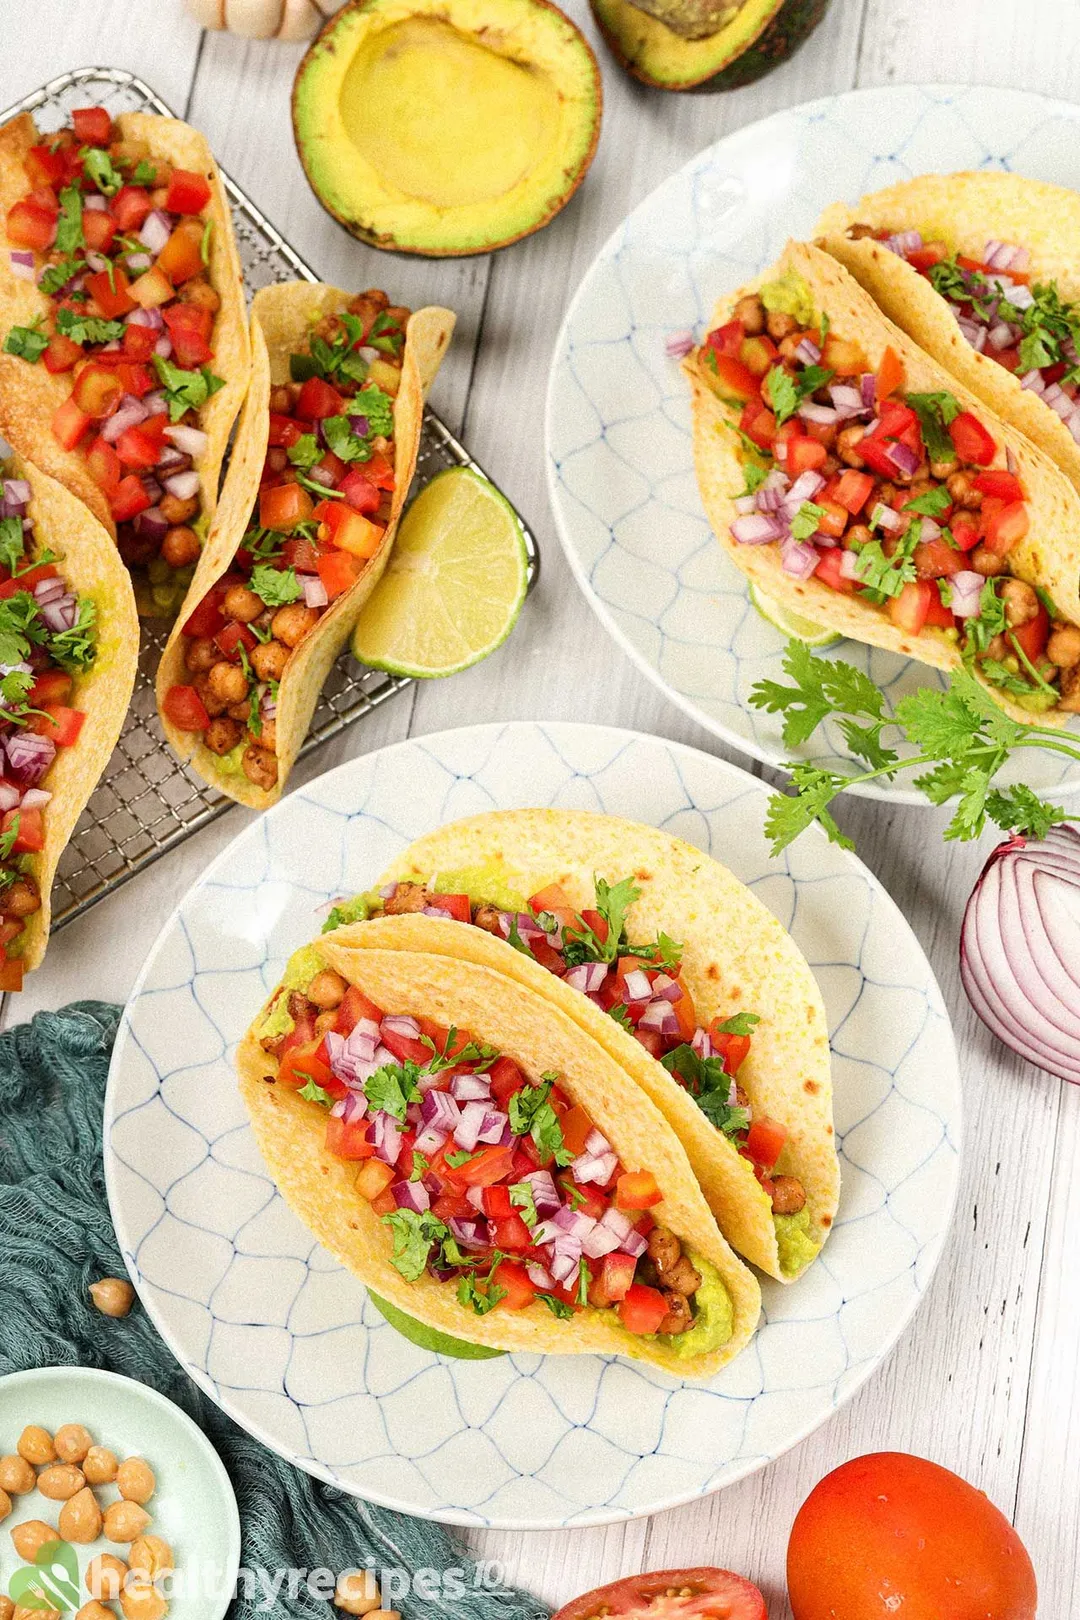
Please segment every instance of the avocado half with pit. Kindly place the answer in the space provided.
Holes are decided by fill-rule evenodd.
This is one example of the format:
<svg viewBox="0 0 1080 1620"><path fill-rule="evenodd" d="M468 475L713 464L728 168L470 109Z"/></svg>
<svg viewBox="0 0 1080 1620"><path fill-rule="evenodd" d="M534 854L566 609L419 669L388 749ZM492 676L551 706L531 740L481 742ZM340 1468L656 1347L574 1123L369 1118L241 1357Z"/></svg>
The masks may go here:
<svg viewBox="0 0 1080 1620"><path fill-rule="evenodd" d="M626 0L590 0L591 8L605 40L622 66L635 77L650 86L671 91L687 90L706 83L713 89L735 89L753 82L780 64L808 37L824 15L829 0L734 0L725 9L729 18L705 37L689 37ZM676 19L679 9L677 0L674 4L649 8L667 11Z"/></svg>
<svg viewBox="0 0 1080 1620"><path fill-rule="evenodd" d="M577 190L593 158L599 135L603 99L597 61L582 33L549 0L354 0L331 19L303 58L295 81L292 106L296 144L308 178L321 203L355 236L379 248L430 256L457 256L486 252L506 245L546 225Z"/></svg>

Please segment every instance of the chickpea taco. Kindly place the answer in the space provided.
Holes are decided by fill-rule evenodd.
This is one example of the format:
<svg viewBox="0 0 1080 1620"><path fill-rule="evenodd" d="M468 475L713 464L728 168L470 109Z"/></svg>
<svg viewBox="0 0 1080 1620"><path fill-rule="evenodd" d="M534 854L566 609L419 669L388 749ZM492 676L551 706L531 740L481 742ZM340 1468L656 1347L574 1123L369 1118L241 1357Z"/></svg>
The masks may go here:
<svg viewBox="0 0 1080 1620"><path fill-rule="evenodd" d="M1000 170L920 177L868 196L852 208L838 203L827 210L816 227L823 246L846 266L889 318L1003 418L1020 429L1080 486L1080 198L1074 191Z"/></svg>
<svg viewBox="0 0 1080 1620"><path fill-rule="evenodd" d="M126 572L110 536L89 510L63 486L14 453L2 465L0 508L0 990L20 990L24 973L38 966L45 954L50 922L50 890L60 856L119 736L135 680L139 642L138 622Z"/></svg>
<svg viewBox="0 0 1080 1620"><path fill-rule="evenodd" d="M182 599L212 520L225 448L247 386L250 361L241 272L221 177L202 135L178 120L147 114L110 115L102 106L74 110L70 127L42 135L26 113L0 128L0 210L5 238L0 259L0 425L8 440L79 496L112 534L133 574L140 612L171 616Z"/></svg>
<svg viewBox="0 0 1080 1620"><path fill-rule="evenodd" d="M818 1253L836 1216L840 1173L834 1137L829 1039L821 996L806 961L782 926L730 872L698 849L655 828L585 811L521 810L484 814L445 826L410 845L384 874L376 890L334 910L328 928L365 916L364 941L406 948L414 930L426 940L424 948L492 968L550 1000L627 1072L679 1137L720 1229L735 1249L779 1281L795 1279Z"/></svg>
<svg viewBox="0 0 1080 1620"><path fill-rule="evenodd" d="M789 243L780 262L750 286L721 300L704 341L683 362L692 389L695 460L705 510L725 552L766 594L809 619L863 642L908 655L942 670L968 667L1006 711L1022 721L1035 712L1058 724L1080 708L1080 496L1054 462L893 325L836 259L812 245Z"/></svg>
<svg viewBox="0 0 1080 1620"><path fill-rule="evenodd" d="M190 758L204 777L239 802L261 809L278 798L309 726L323 683L385 567L416 464L425 394L444 356L455 323L451 312L434 306L412 313L374 290L355 296L332 287L296 281L259 290L251 316L252 375L215 524L158 670L157 696L166 736L183 759Z"/></svg>
<svg viewBox="0 0 1080 1620"><path fill-rule="evenodd" d="M472 1344L507 1350L622 1355L647 1361L679 1377L708 1378L746 1346L761 1310L758 1284L721 1238L674 1131L618 1062L548 998L485 966L423 948L441 925L434 918L391 917L323 938L299 953L241 1044L237 1058L242 1090L260 1149L282 1194L329 1251L381 1297L415 1320Z"/></svg>

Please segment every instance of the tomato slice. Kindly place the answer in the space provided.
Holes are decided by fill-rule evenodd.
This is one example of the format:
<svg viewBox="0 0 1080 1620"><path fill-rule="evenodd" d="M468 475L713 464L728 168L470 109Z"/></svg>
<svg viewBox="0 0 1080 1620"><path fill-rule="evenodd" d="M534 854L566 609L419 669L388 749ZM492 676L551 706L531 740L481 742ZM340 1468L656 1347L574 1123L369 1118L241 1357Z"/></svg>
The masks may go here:
<svg viewBox="0 0 1080 1620"><path fill-rule="evenodd" d="M108 211L85 209L82 218L83 233L87 247L99 252L108 252L117 230L117 223Z"/></svg>
<svg viewBox="0 0 1080 1620"><path fill-rule="evenodd" d="M66 176L66 164L62 153L45 145L38 145L30 148L24 160L24 166L33 188L55 187L62 184Z"/></svg>
<svg viewBox="0 0 1080 1620"><path fill-rule="evenodd" d="M355 557L366 560L374 555L378 549L385 532L384 526L373 522L343 501L324 501L319 502L313 514L316 521L325 525L335 546Z"/></svg>
<svg viewBox="0 0 1080 1620"><path fill-rule="evenodd" d="M421 1041L388 1029L383 1025L380 1036L381 1042L400 1062L411 1061L423 1066L429 1062L432 1055L429 1047Z"/></svg>
<svg viewBox="0 0 1080 1620"><path fill-rule="evenodd" d="M532 1247L531 1235L528 1227L520 1215L515 1211L507 1216L495 1218L493 1222L495 1246L501 1250L512 1253L527 1253Z"/></svg>
<svg viewBox="0 0 1080 1620"><path fill-rule="evenodd" d="M392 1182L397 1176L394 1168L375 1158L370 1158L357 1175L354 1185L357 1192L374 1204L375 1200L384 1195Z"/></svg>
<svg viewBox="0 0 1080 1620"><path fill-rule="evenodd" d="M602 1616L621 1617L625 1620L769 1620L764 1599L757 1587L739 1575L714 1567L700 1566L695 1568L667 1570L638 1574L583 1594L560 1609L552 1620L598 1620Z"/></svg>
<svg viewBox="0 0 1080 1620"><path fill-rule="evenodd" d="M452 1185L484 1187L502 1181L512 1170L513 1153L510 1147L490 1146L482 1149L479 1153L456 1169L448 1166L439 1172L449 1179Z"/></svg>
<svg viewBox="0 0 1080 1620"><path fill-rule="evenodd" d="M85 713L57 703L43 705L43 712L38 715L28 715L25 722L28 728L46 736L59 746L73 746L77 741L86 717Z"/></svg>
<svg viewBox="0 0 1080 1620"><path fill-rule="evenodd" d="M496 1060L488 1072L493 1098L501 1109L505 1109L510 1097L524 1085L525 1079L522 1071L510 1057L502 1056Z"/></svg>
<svg viewBox="0 0 1080 1620"><path fill-rule="evenodd" d="M735 1076L750 1050L751 1036L720 1031L716 1026L719 1021L715 1021L708 1031L714 1048L722 1059L727 1073Z"/></svg>
<svg viewBox="0 0 1080 1620"><path fill-rule="evenodd" d="M446 893L434 891L431 896L431 903L439 908L450 912L454 920L467 923L471 922L471 901L467 894Z"/></svg>

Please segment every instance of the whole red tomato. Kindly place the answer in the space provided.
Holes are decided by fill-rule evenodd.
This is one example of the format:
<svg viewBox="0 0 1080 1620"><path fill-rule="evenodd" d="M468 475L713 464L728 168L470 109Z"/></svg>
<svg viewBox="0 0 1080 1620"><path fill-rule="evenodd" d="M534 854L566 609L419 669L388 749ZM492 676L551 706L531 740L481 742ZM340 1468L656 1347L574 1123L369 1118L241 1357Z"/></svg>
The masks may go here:
<svg viewBox="0 0 1080 1620"><path fill-rule="evenodd" d="M1030 1559L1016 1532L987 1496L950 1471L923 1459L900 1453L878 1453L857 1458L836 1469L816 1486L796 1516L788 1546L787 1571L789 1597L795 1620L1035 1620L1037 1598L1036 1581Z"/></svg>
<svg viewBox="0 0 1080 1620"><path fill-rule="evenodd" d="M712 1566L638 1574L588 1592L560 1609L552 1620L600 1620L600 1616L626 1620L768 1620L765 1605L758 1588L739 1576Z"/></svg>

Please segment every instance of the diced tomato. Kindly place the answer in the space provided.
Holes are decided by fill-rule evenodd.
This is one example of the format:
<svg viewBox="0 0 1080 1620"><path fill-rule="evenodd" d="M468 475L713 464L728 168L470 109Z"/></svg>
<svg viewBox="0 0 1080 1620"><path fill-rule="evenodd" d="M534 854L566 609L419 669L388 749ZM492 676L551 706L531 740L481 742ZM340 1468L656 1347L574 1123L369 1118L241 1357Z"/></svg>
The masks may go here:
<svg viewBox="0 0 1080 1620"><path fill-rule="evenodd" d="M349 589L359 577L363 568L361 560L347 552L335 550L327 554L319 556L317 566L318 575L331 601Z"/></svg>
<svg viewBox="0 0 1080 1620"><path fill-rule="evenodd" d="M1020 355L1018 347L1009 347L1002 350L994 351L987 351L988 357L1007 370L1014 373L1020 370Z"/></svg>
<svg viewBox="0 0 1080 1620"><path fill-rule="evenodd" d="M515 1211L508 1216L496 1219L494 1223L494 1243L497 1248L512 1253L527 1253L532 1247L532 1241L529 1229L520 1215Z"/></svg>
<svg viewBox="0 0 1080 1620"><path fill-rule="evenodd" d="M222 592L218 588L207 593L197 605L182 626L182 634L192 637L212 638L223 628L225 620L220 607Z"/></svg>
<svg viewBox="0 0 1080 1620"><path fill-rule="evenodd" d="M411 1061L424 1066L431 1058L431 1051L422 1041L389 1029L383 1024L380 1040L400 1062Z"/></svg>
<svg viewBox="0 0 1080 1620"><path fill-rule="evenodd" d="M432 1202L432 1211L438 1219L447 1222L452 1219L468 1219L475 1218L475 1210L463 1192L456 1192L452 1190L445 1190Z"/></svg>
<svg viewBox="0 0 1080 1620"><path fill-rule="evenodd" d="M278 1082L291 1088L301 1089L311 1081L321 1086L333 1077L329 1065L318 1055L323 1042L321 1037L314 1037L303 1042L287 1047L283 1053L279 1066Z"/></svg>
<svg viewBox="0 0 1080 1620"><path fill-rule="evenodd" d="M523 1072L510 1057L502 1056L497 1059L488 1072L493 1098L501 1109L505 1109L510 1097L525 1084Z"/></svg>
<svg viewBox="0 0 1080 1620"><path fill-rule="evenodd" d="M17 247L42 252L46 251L51 247L56 235L56 216L45 209L25 199L16 203L8 210L6 218L6 232L10 243Z"/></svg>
<svg viewBox="0 0 1080 1620"><path fill-rule="evenodd" d="M503 1180L511 1172L513 1153L509 1147L489 1146L481 1149L479 1153L458 1168L448 1168L444 1173L457 1185L484 1187Z"/></svg>
<svg viewBox="0 0 1080 1620"><path fill-rule="evenodd" d="M371 1200L371 1209L379 1217L395 1213L398 1206L393 1193L388 1189Z"/></svg>
<svg viewBox="0 0 1080 1620"><path fill-rule="evenodd" d="M741 321L734 319L708 333L705 342L705 347L718 357L737 358L745 336L745 327Z"/></svg>
<svg viewBox="0 0 1080 1620"><path fill-rule="evenodd" d="M541 912L550 912L565 926L572 926L576 918L576 913L563 887L553 882L533 894L528 901L529 910L537 917Z"/></svg>
<svg viewBox="0 0 1080 1620"><path fill-rule="evenodd" d="M662 1195L653 1172L646 1170L625 1171L619 1176L616 1187L615 1201L619 1208L626 1210L640 1210L650 1208L661 1201Z"/></svg>
<svg viewBox="0 0 1080 1620"><path fill-rule="evenodd" d="M196 223L194 230L191 224L185 221L175 227L157 258L155 268L164 274L174 287L202 273L205 267L202 260L201 247L201 233Z"/></svg>
<svg viewBox="0 0 1080 1620"><path fill-rule="evenodd" d="M101 420L115 409L123 394L123 385L111 369L90 362L76 376L71 397L78 409L90 419Z"/></svg>
<svg viewBox="0 0 1080 1620"><path fill-rule="evenodd" d="M613 1305L624 1299L633 1283L636 1261L634 1256L616 1252L603 1257L599 1274L594 1280L589 1292L589 1301L594 1307L603 1308Z"/></svg>
<svg viewBox="0 0 1080 1620"><path fill-rule="evenodd" d="M962 554L950 545L941 537L921 542L915 548L914 559L919 578L934 578L949 577L965 568Z"/></svg>
<svg viewBox="0 0 1080 1620"><path fill-rule="evenodd" d="M76 138L80 144L97 147L107 146L112 138L112 119L106 108L98 106L72 110L71 119Z"/></svg>
<svg viewBox="0 0 1080 1620"><path fill-rule="evenodd" d="M1021 501L1014 501L993 512L983 525L985 544L998 556L1005 556L1011 548L1027 535L1030 525L1030 520L1027 506Z"/></svg>
<svg viewBox="0 0 1080 1620"><path fill-rule="evenodd" d="M356 1191L363 1197L374 1203L380 1196L384 1195L396 1176L394 1168L377 1159L371 1158L364 1165L357 1175L354 1184Z"/></svg>
<svg viewBox="0 0 1080 1620"><path fill-rule="evenodd" d="M995 441L973 413L965 411L960 413L947 428L957 455L965 462L986 465L993 461L997 448Z"/></svg>
<svg viewBox="0 0 1080 1620"><path fill-rule="evenodd" d="M26 570L16 578L7 580L0 584L0 599L5 599L23 590L31 591L40 580L58 576L58 569L52 564L40 564Z"/></svg>
<svg viewBox="0 0 1080 1620"><path fill-rule="evenodd" d="M432 904L444 910L448 910L456 921L467 923L471 921L472 914L470 897L466 894L435 891L432 896Z"/></svg>
<svg viewBox="0 0 1080 1620"><path fill-rule="evenodd" d="M854 469L845 469L840 475L836 485L835 498L852 516L858 515L862 510L874 487L874 480L870 475Z"/></svg>
<svg viewBox="0 0 1080 1620"><path fill-rule="evenodd" d="M111 201L110 210L116 220L119 230L125 234L130 234L140 229L153 207L148 191L142 187L125 184Z"/></svg>
<svg viewBox="0 0 1080 1620"><path fill-rule="evenodd" d="M70 675L59 669L45 671L37 675L30 690L28 701L32 707L42 707L46 705L62 703L70 694L73 687L73 680Z"/></svg>
<svg viewBox="0 0 1080 1620"><path fill-rule="evenodd" d="M836 501L821 494L817 499L817 504L821 507L823 515L818 519L818 531L837 540L843 535L847 525L849 515L846 509Z"/></svg>
<svg viewBox="0 0 1080 1620"><path fill-rule="evenodd" d="M932 595L938 596L936 586L925 580L917 580L906 583L899 594L889 599L888 610L892 622L905 633L912 636L918 635L925 625Z"/></svg>
<svg viewBox="0 0 1080 1620"><path fill-rule="evenodd" d="M955 625L955 617L950 608L945 605L937 588L932 588L927 610L926 625L946 629L952 629Z"/></svg>
<svg viewBox="0 0 1080 1620"><path fill-rule="evenodd" d="M1005 502L1022 501L1026 498L1019 479L1015 474L1003 469L989 469L976 474L972 481L973 487L984 495L999 499Z"/></svg>
<svg viewBox="0 0 1080 1620"><path fill-rule="evenodd" d="M816 471L824 464L828 453L824 445L812 437L799 433L789 438L787 445L787 454L785 469L792 482L802 473L808 471Z"/></svg>
<svg viewBox="0 0 1080 1620"><path fill-rule="evenodd" d="M767 1171L771 1170L779 1158L789 1134L787 1128L770 1116L754 1114L744 1147L745 1155Z"/></svg>
<svg viewBox="0 0 1080 1620"><path fill-rule="evenodd" d="M0 991L7 993L18 993L22 988L25 969L23 959L4 956L0 961ZM21 923L17 931L22 932Z"/></svg>
<svg viewBox="0 0 1080 1620"><path fill-rule="evenodd" d="M385 527L363 516L344 501L320 501L311 515L321 524L325 524L334 545L338 548L362 559L368 559L377 553L385 532Z"/></svg>
<svg viewBox="0 0 1080 1620"><path fill-rule="evenodd" d="M365 476L381 490L385 492L393 491L396 487L396 482L393 463L387 455L379 451L375 451L364 465Z"/></svg>
<svg viewBox="0 0 1080 1620"><path fill-rule="evenodd" d="M347 464L331 451L326 450L312 469L313 474L317 468L319 474L325 474L332 482L329 487L340 488L341 482L347 470Z"/></svg>
<svg viewBox="0 0 1080 1620"><path fill-rule="evenodd" d="M60 704L44 705L42 714L27 716L25 722L28 728L47 736L58 746L73 746L77 741L86 718L85 713Z"/></svg>
<svg viewBox="0 0 1080 1620"><path fill-rule="evenodd" d="M586 908L581 913L582 919L593 932L601 944L606 944L608 937L609 929L607 919L594 909Z"/></svg>
<svg viewBox="0 0 1080 1620"><path fill-rule="evenodd" d="M24 920L20 918L5 917L0 919L0 954L6 951L6 947L21 933L24 925Z"/></svg>
<svg viewBox="0 0 1080 1620"><path fill-rule="evenodd" d="M286 483L263 489L260 496L259 519L261 526L279 531L288 531L312 516L314 504L308 492L298 483Z"/></svg>
<svg viewBox="0 0 1080 1620"><path fill-rule="evenodd" d="M721 1031L718 1027L719 1019L710 1026L709 1035L714 1048L722 1060L727 1073L734 1077L738 1072L750 1049L751 1036Z"/></svg>
<svg viewBox="0 0 1080 1620"><path fill-rule="evenodd" d="M117 231L117 223L108 211L85 209L82 218L83 231L86 247L98 252L108 252Z"/></svg>
<svg viewBox="0 0 1080 1620"><path fill-rule="evenodd" d="M505 1184L483 1188L482 1193L482 1210L486 1217L493 1219L499 1219L508 1218L513 1212L509 1189Z"/></svg>
<svg viewBox="0 0 1080 1620"><path fill-rule="evenodd" d="M496 1309L520 1310L527 1307L536 1297L538 1290L529 1277L524 1267L515 1262L505 1260L500 1262L494 1278L497 1287L505 1291L504 1296L497 1303Z"/></svg>
<svg viewBox="0 0 1080 1620"><path fill-rule="evenodd" d="M349 1161L358 1161L371 1158L374 1153L374 1145L368 1141L367 1131L368 1127L367 1121L362 1119L348 1123L332 1114L327 1121L325 1145L328 1152L339 1158Z"/></svg>
<svg viewBox="0 0 1080 1620"><path fill-rule="evenodd" d="M248 626L231 620L214 636L215 643L221 652L223 657L234 663L241 663L240 648L249 656L257 644L257 639Z"/></svg>
<svg viewBox="0 0 1080 1620"><path fill-rule="evenodd" d="M938 263L948 255L944 243L940 243L909 250L905 256L909 265L924 275L934 264Z"/></svg>
<svg viewBox="0 0 1080 1620"><path fill-rule="evenodd" d="M146 470L155 466L161 452L162 444L160 435L145 431L143 423L125 430L116 441L115 449L120 461L127 467Z"/></svg>
<svg viewBox="0 0 1080 1620"><path fill-rule="evenodd" d="M22 200L27 202L49 214L52 218L57 219L59 215L59 202L56 192L47 185L33 190Z"/></svg>
<svg viewBox="0 0 1080 1620"><path fill-rule="evenodd" d="M151 328L128 323L125 328L122 344L122 353L133 362L146 362L154 352L159 333Z"/></svg>
<svg viewBox="0 0 1080 1620"><path fill-rule="evenodd" d="M86 276L86 287L105 319L118 319L136 308L136 300L131 294L128 276L122 266L114 265L111 271L102 271Z"/></svg>
<svg viewBox="0 0 1080 1620"><path fill-rule="evenodd" d="M130 289L130 297L134 303L145 309L153 309L167 304L174 296L174 288L169 278L159 266L155 265L138 276Z"/></svg>
<svg viewBox="0 0 1080 1620"><path fill-rule="evenodd" d="M121 479L111 495L109 503L112 517L117 523L129 521L139 513L148 509L152 504L143 484L136 474L131 473Z"/></svg>
<svg viewBox="0 0 1080 1620"><path fill-rule="evenodd" d="M286 416L271 412L269 418L268 444L272 447L291 447L301 437L305 430L303 426Z"/></svg>
<svg viewBox="0 0 1080 1620"><path fill-rule="evenodd" d="M664 1039L658 1030L651 1028L642 1029L637 1027L634 1032L634 1037L653 1057L658 1059L664 1054Z"/></svg>
<svg viewBox="0 0 1080 1620"><path fill-rule="evenodd" d="M739 359L721 354L715 356L715 367L707 366L706 371L714 371L718 392L725 398L744 403L760 398L761 382Z"/></svg>
<svg viewBox="0 0 1080 1620"><path fill-rule="evenodd" d="M356 467L351 467L337 486L350 506L357 512L364 516L370 516L378 510L381 500L381 492L367 477L365 473Z"/></svg>
<svg viewBox="0 0 1080 1620"><path fill-rule="evenodd" d="M977 522L971 517L961 513L956 516L950 523L950 530L961 552L968 552L978 545L980 538Z"/></svg>
<svg viewBox="0 0 1080 1620"><path fill-rule="evenodd" d="M885 400L903 386L905 375L903 363L892 346L887 346L884 351L875 378L875 394L878 402Z"/></svg>
<svg viewBox="0 0 1080 1620"><path fill-rule="evenodd" d="M771 449L776 436L777 428L775 416L759 398L749 400L744 408L739 421L740 430L750 438L753 443L764 449Z"/></svg>
<svg viewBox="0 0 1080 1620"><path fill-rule="evenodd" d="M889 453L890 441L883 436L876 433L867 435L858 443L858 454L874 472L887 479L892 480L897 472L897 468Z"/></svg>
<svg viewBox="0 0 1080 1620"><path fill-rule="evenodd" d="M746 338L741 345L737 357L755 377L763 377L774 365L778 357L778 351L776 345L765 334Z"/></svg>
<svg viewBox="0 0 1080 1620"><path fill-rule="evenodd" d="M1040 600L1037 616L1020 626L1011 628L1009 634L1013 637L1025 656L1032 664L1036 664L1045 651L1050 631L1050 619L1046 608Z"/></svg>
<svg viewBox="0 0 1080 1620"><path fill-rule="evenodd" d="M298 573L317 574L319 554L316 547L312 542L302 538L293 538L285 541L282 550L282 558L286 567L291 567Z"/></svg>
<svg viewBox="0 0 1080 1620"><path fill-rule="evenodd" d="M164 307L163 317L173 345L173 358L176 364L185 369L196 369L209 363L213 352L208 340L212 324L212 317L209 311L199 310L190 305L176 304Z"/></svg>
<svg viewBox="0 0 1080 1620"><path fill-rule="evenodd" d="M563 1116L560 1122L566 1149L576 1157L584 1152L586 1139L594 1128L594 1123L586 1110L579 1105L575 1105Z"/></svg>
<svg viewBox="0 0 1080 1620"><path fill-rule="evenodd" d="M166 693L163 704L165 714L172 724L182 731L203 732L209 724L210 717L196 689L192 685L179 684L171 686Z"/></svg>
<svg viewBox="0 0 1080 1620"><path fill-rule="evenodd" d="M623 1326L631 1333L646 1335L656 1333L667 1312L667 1304L663 1296L658 1290L643 1284L633 1283L618 1304L618 1313Z"/></svg>
<svg viewBox="0 0 1080 1620"><path fill-rule="evenodd" d="M201 174L181 169L174 169L170 178L164 206L167 212L183 214L198 214L210 202L211 188L207 179Z"/></svg>
<svg viewBox="0 0 1080 1620"><path fill-rule="evenodd" d="M360 1019L366 1019L379 1023L382 1017L382 1010L357 987L349 985L335 1017L335 1032L344 1035L348 1035Z"/></svg>
<svg viewBox="0 0 1080 1620"><path fill-rule="evenodd" d="M62 184L66 177L67 166L62 153L44 145L38 145L30 148L24 160L24 167L34 189L47 187L54 188Z"/></svg>
<svg viewBox="0 0 1080 1620"><path fill-rule="evenodd" d="M858 581L847 578L842 572L842 560L846 553L841 547L823 548L819 553L819 560L813 577L821 581L832 589L845 594L853 594L857 587Z"/></svg>
<svg viewBox="0 0 1080 1620"><path fill-rule="evenodd" d="M294 415L306 421L320 420L328 417L342 414L344 403L341 395L324 379L317 377L311 377L304 382L294 408Z"/></svg>
<svg viewBox="0 0 1080 1620"><path fill-rule="evenodd" d="M73 398L69 397L57 410L52 417L51 428L53 435L65 450L71 450L76 447L90 425L91 417L81 409Z"/></svg>
<svg viewBox="0 0 1080 1620"><path fill-rule="evenodd" d="M57 332L51 337L42 358L46 370L53 375L69 371L83 356L82 347L65 334Z"/></svg>
<svg viewBox="0 0 1080 1620"><path fill-rule="evenodd" d="M17 824L17 829L11 851L12 854L37 853L41 851L44 843L43 814L41 809L20 809L6 811L2 823L2 832L6 834Z"/></svg>

